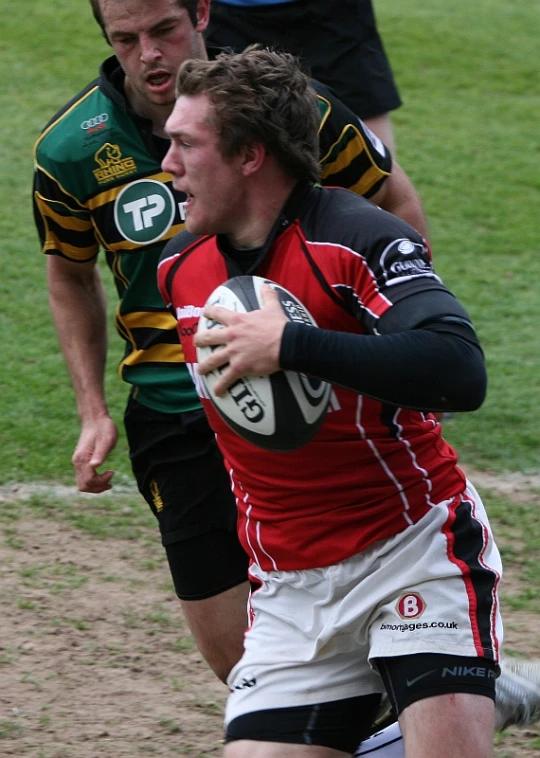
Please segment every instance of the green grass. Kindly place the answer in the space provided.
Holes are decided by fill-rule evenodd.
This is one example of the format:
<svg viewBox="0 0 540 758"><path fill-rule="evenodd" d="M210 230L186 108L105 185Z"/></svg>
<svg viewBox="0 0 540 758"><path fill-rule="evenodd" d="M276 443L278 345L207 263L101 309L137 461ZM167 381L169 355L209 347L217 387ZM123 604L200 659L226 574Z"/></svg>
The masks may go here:
<svg viewBox="0 0 540 758"><path fill-rule="evenodd" d="M523 0L508 3L497 0L481 0L476 3L404 0L398 4L387 0L376 1L380 29L405 103L394 115L399 160L414 181L422 197L429 220L431 240L437 269L472 315L485 351L489 373L489 395L480 412L458 415L445 427L446 435L467 462L479 468L499 470L540 470L537 409L540 392L540 340L538 331L540 260L535 209L538 205L540 143L537 130L540 99L535 53L540 27L540 8Z"/></svg>
<svg viewBox="0 0 540 758"><path fill-rule="evenodd" d="M537 50L540 33L540 5L521 0L444 1L440 0L375 0L378 22L405 105L393 114L399 160L418 187L426 209L437 270L472 315L485 350L489 373L489 395L483 407L475 414L458 414L445 422L445 434L468 466L503 471L540 471L538 407L540 388L538 193L540 87L537 71ZM61 106L97 74L99 63L109 52L93 20L87 0L58 0L53 4L0 0L4 32L0 43L1 107L5 125L0 146L2 171L0 229L3 243L0 310L3 356L0 378L0 484L35 481L74 483L70 458L79 433L70 385L48 312L44 267L31 214L32 148L40 129ZM119 538L156 543L155 520L140 497L134 493L123 430L108 464L117 471L115 496L65 498L41 493L18 505L0 499L0 518L8 546L23 546L17 531L18 518L29 515L66 523L98 539ZM504 599L510 609L540 612L540 538L535 507L484 494L506 566L522 579L518 593ZM123 348L111 325L111 350L106 382L110 408L120 427L127 389L115 373ZM34 579L55 592L71 588L81 577L67 576L61 584L52 567L42 567ZM168 621L160 608L154 617L125 616L125 626L142 624L152 632L162 633ZM0 723L0 740L22 729L14 720ZM178 637L171 645L180 652L193 650L192 637ZM115 299L108 270L102 269L110 297L111 323ZM16 598L21 611L32 612L32 599ZM7 666L13 653L4 650L0 663ZM144 568L151 571L157 564L146 555Z"/></svg>
<svg viewBox="0 0 540 758"><path fill-rule="evenodd" d="M540 143L538 136L540 93L537 71L537 48L540 35L540 5L520 0L445 1L441 0L376 0L378 22L405 105L393 114L399 159L419 189L429 218L433 250L438 271L471 313L485 349L489 373L489 394L483 408L473 414L459 414L445 424L445 433L468 465L500 471L540 471L537 412L540 384L538 312L540 265L537 228ZM3 244L0 304L3 356L0 384L1 449L0 483L43 480L72 483L71 455L79 433L70 385L50 321L44 277L44 258L40 253L31 213L32 145L40 129L59 107L96 74L100 60L109 53L85 1L59 0L53 4L22 0L15 4L0 0L3 22L0 63L3 84L0 101L5 126L0 147L2 171L0 228ZM127 388L115 376L122 345L111 328L111 349L107 383L111 411L120 424ZM121 483L132 481L123 432L109 462Z"/></svg>
<svg viewBox="0 0 540 758"><path fill-rule="evenodd" d="M39 131L58 109L96 74L101 59L109 52L92 18L89 4L85 1L59 0L52 5L24 0L15 4L1 0L0 8L4 13L0 69L4 78L0 101L5 127L0 145L2 172L0 229L3 244L0 286L0 323L3 340L3 356L0 380L1 445L3 453L0 469L0 483L19 481L44 480L73 481L70 459L78 434L78 423L73 404L73 395L49 316L44 275L44 262L33 223L31 206L32 148ZM111 409L120 421L126 390L115 376L115 364L120 358L121 344L114 337L107 380ZM110 463L125 477L131 477L123 435Z"/></svg>
<svg viewBox="0 0 540 758"><path fill-rule="evenodd" d="M23 734L23 727L19 724L14 721L1 720L0 723L0 740L5 739L12 739L18 737Z"/></svg>
<svg viewBox="0 0 540 758"><path fill-rule="evenodd" d="M502 596L506 609L540 613L540 538L537 509L534 504L510 502L506 498L494 496L488 492L482 492L482 497L489 511L489 516L501 554L504 570L519 578L518 590L508 594L503 579Z"/></svg>
<svg viewBox="0 0 540 758"><path fill-rule="evenodd" d="M17 536L17 520L25 514L38 518L52 519L78 529L97 539L117 538L126 540L155 541L155 519L147 505L138 494L119 494L107 493L97 497L81 495L75 496L63 496L53 492L52 493L35 494L23 502L15 505L7 499L0 499L0 525L10 547L14 548L23 547ZM65 581L77 581L73 574L73 567L63 564L55 567L53 571L61 575ZM35 565L23 570L30 576L39 569ZM10 514L11 518L7 526L6 514Z"/></svg>

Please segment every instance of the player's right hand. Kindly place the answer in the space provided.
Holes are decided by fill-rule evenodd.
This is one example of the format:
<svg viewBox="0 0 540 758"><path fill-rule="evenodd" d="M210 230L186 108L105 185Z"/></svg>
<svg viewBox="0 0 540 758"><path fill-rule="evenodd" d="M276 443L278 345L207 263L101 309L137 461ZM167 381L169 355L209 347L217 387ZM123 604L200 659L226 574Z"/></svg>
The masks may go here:
<svg viewBox="0 0 540 758"><path fill-rule="evenodd" d="M101 416L100 418L83 424L80 436L72 458L72 463L75 469L77 487L79 491L97 494L112 489L111 479L114 475L114 470L107 470L101 473L96 470L102 465L116 444L118 436L117 426L109 416Z"/></svg>

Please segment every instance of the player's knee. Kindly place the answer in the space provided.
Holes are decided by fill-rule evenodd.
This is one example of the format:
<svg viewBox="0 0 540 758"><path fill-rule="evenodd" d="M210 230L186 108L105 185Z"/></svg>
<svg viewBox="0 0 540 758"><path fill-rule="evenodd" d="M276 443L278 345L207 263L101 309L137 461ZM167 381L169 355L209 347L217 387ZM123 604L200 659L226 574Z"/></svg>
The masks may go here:
<svg viewBox="0 0 540 758"><path fill-rule="evenodd" d="M209 665L220 680L226 682L230 672L242 656L243 651L244 633L247 626L247 603L249 591L249 583L245 580L243 583L212 597L196 601L181 601L185 618L200 651Z"/></svg>

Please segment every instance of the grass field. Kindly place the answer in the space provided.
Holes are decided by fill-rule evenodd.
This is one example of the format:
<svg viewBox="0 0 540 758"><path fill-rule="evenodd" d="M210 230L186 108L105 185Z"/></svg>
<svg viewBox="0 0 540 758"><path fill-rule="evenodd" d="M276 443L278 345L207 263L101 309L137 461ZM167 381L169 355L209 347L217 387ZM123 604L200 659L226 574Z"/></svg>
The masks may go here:
<svg viewBox="0 0 540 758"><path fill-rule="evenodd" d="M540 91L534 58L540 26L540 8L520 0L510 3L482 0L476 3L431 1L425 2L377 2L385 40L406 105L395 114L400 158L419 189L428 214L436 263L445 279L472 314L486 352L490 381L489 397L480 412L457 418L448 425L448 435L465 457L480 468L538 470L540 463L537 411L540 392L539 284L540 262L536 212L540 180L537 168L540 149L537 128L540 111Z"/></svg>
<svg viewBox="0 0 540 758"><path fill-rule="evenodd" d="M379 24L405 104L394 115L399 159L413 179L422 196L429 220L437 269L471 313L485 349L489 372L489 395L483 407L475 414L459 414L445 422L445 432L468 466L498 472L540 473L538 405L540 397L539 256L537 213L540 179L538 175L540 92L534 56L540 34L540 7L523 1L482 0L474 4L458 0L449 5L441 0L376 0ZM44 281L44 267L31 214L32 146L38 132L54 112L93 76L108 51L85 0L59 0L53 5L24 0L13 5L0 0L5 26L0 64L4 85L0 93L4 127L0 150L2 169L0 226L3 243L0 312L3 341L3 368L0 380L1 447L0 484L25 481L73 482L70 457L79 431L71 389L51 324ZM122 346L111 328L111 346L107 380L109 402L114 415L120 422L127 389L115 376ZM132 482L123 435L110 461L120 483ZM104 271L105 282L110 287L110 276ZM111 313L116 300L111 290Z"/></svg>
<svg viewBox="0 0 540 758"><path fill-rule="evenodd" d="M537 407L540 390L538 314L540 267L537 228L540 93L534 60L540 29L540 8L523 0L444 3L440 0L390 2L381 0L376 3L380 25L405 104L394 116L399 158L420 191L429 219L437 270L471 312L485 348L490 380L488 400L478 413L457 416L446 424L446 434L471 466L503 471L540 471ZM0 97L4 128L0 151L2 163L1 209L2 254L1 315L4 354L0 397L2 461L0 481L71 480L69 459L78 432L71 391L49 319L43 275L44 265L31 218L30 196L33 142L44 123L73 94L89 80L108 51L84 0L59 0L53 5L22 0L14 5L1 0L5 25L0 66L4 83ZM112 411L120 419L126 392L114 374L122 347L113 334L108 382ZM130 477L123 437L111 462L123 478Z"/></svg>
<svg viewBox="0 0 540 758"><path fill-rule="evenodd" d="M475 414L458 414L445 422L445 433L469 469L498 473L501 483L523 473L540 482L539 409L540 393L540 264L538 212L540 181L540 86L537 69L540 5L522 0L452 0L374 0L380 27L405 105L393 115L400 162L411 176L424 200L438 272L471 313L485 350L489 373L489 395L483 407ZM1 239L0 318L3 352L0 379L0 486L0 517L4 554L29 564L17 570L23 579L31 568L31 521L50 522L98 541L130 539L146 552L155 535L153 520L139 497L134 493L123 435L109 463L118 471L115 481L129 488L109 497L67 499L39 491L21 508L5 493L18 482L72 484L71 454L79 432L72 393L49 316L42 257L31 214L32 146L42 126L70 97L93 77L108 49L93 20L87 0L57 0L53 3L0 0L4 31L0 45L0 108L2 115L0 210ZM505 602L511 613L510 630L518 617L537 639L526 648L517 641L511 652L539 651L537 630L540 607L540 532L536 510L540 501L540 490L533 484L523 494L482 489L513 584ZM127 390L115 376L122 347L111 327L111 350L106 381L112 414L120 423ZM21 596L2 595L2 600L31 615L40 605L26 595L26 578ZM19 728L11 717L0 723L0 740L5 737L3 729ZM502 746L498 756L531 755ZM46 758L57 754L53 746L31 755ZM102 271L110 291L111 314L115 303L108 272ZM160 547L155 547L156 562L166 574ZM92 557L77 570L89 577ZM526 747L527 752L540 748L537 736ZM145 552L145 570L155 569Z"/></svg>
<svg viewBox="0 0 540 758"><path fill-rule="evenodd" d="M376 5L381 30L405 104L394 115L399 158L421 193L429 219L433 249L438 270L471 313L486 352L489 374L489 395L483 407L475 414L459 414L445 422L445 432L468 466L500 472L540 472L538 407L540 388L539 290L540 264L537 236L538 177L540 92L533 61L540 30L540 7L518 0L510 6L501 0L487 0L474 4L458 0L450 6L441 0L392 2L379 0ZM0 65L5 85L0 93L0 102L5 124L0 150L3 172L0 222L3 242L0 315L3 339L3 368L0 385L1 446L0 484L24 481L72 482L70 458L78 432L71 388L50 320L44 281L44 257L40 253L31 213L32 146L37 134L53 113L94 75L108 50L84 0L58 0L55 6L22 0L13 7L0 0L6 25ZM122 346L112 329L107 385L112 412L120 422L127 389L115 376ZM132 482L123 435L109 463L118 471L116 482ZM104 270L104 279L110 288L110 276ZM111 313L116 300L111 290Z"/></svg>

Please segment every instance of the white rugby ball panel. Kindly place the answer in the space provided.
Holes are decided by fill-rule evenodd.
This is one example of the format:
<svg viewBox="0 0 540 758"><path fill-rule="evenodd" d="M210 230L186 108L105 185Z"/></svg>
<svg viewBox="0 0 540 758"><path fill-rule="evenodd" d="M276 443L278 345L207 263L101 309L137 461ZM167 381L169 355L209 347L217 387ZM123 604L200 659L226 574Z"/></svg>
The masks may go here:
<svg viewBox="0 0 540 758"><path fill-rule="evenodd" d="M267 377L243 377L230 387L223 396L217 397L214 392L214 387L220 373L216 371L205 376L208 392L214 405L224 420L239 433L241 429L246 433L252 432L259 435L270 436L276 432L276 417L274 403L273 387Z"/></svg>
<svg viewBox="0 0 540 758"><path fill-rule="evenodd" d="M290 371L285 371L284 373L295 398L297 404L307 424L315 424L319 418L321 406L326 407L329 403L331 392L331 385L321 380L302 374Z"/></svg>
<svg viewBox="0 0 540 758"><path fill-rule="evenodd" d="M245 313L254 309L250 302L246 308L246 300L238 295L235 288L228 287L228 281L217 287L211 294L204 305L219 305L228 309L234 312ZM202 326L201 321L209 322L210 320L201 315L198 330L201 331L210 327L208 325ZM255 308L260 307L256 304Z"/></svg>
<svg viewBox="0 0 540 758"><path fill-rule="evenodd" d="M224 367L201 377L214 407L223 420L241 437L262 449L285 452L299 448L311 440L324 421L332 389L328 383L291 371L279 371L269 376L240 378L222 397L215 396L214 387ZM270 284L277 293L284 312L290 320L316 327L316 323L307 309L294 295L280 285L263 278L245 275L233 278L218 287L208 298L207 304L218 304L235 312L247 312L261 308L262 302L261 289L265 283ZM220 324L201 316L197 330L222 328ZM197 348L197 358L199 362L222 346Z"/></svg>

